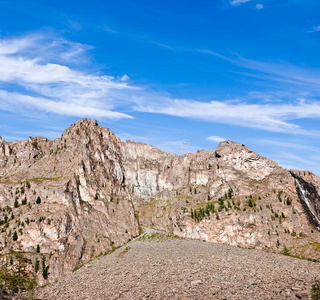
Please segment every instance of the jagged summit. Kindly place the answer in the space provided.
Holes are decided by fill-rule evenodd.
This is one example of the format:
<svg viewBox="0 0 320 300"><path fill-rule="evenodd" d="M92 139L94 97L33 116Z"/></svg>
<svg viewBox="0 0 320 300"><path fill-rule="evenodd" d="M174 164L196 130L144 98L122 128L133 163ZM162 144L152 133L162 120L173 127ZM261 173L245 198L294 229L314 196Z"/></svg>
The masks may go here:
<svg viewBox="0 0 320 300"><path fill-rule="evenodd" d="M77 122L64 131L60 139L31 138L24 141L7 143L0 139L0 244L2 251L0 262L3 267L10 262L10 253L20 253L28 263L24 267L29 276L35 277L40 284L52 281L97 256L125 243L139 233L139 226L146 226L172 232L178 236L250 248L265 249L281 253L285 245L294 255L314 259L320 259L320 255L317 247L320 236L318 231L320 215L320 179L309 172L287 171L272 161L255 153L244 145L230 141L221 142L216 150L176 155L163 152L152 146L128 141L123 143L111 130L99 126L96 120L84 119ZM44 278L40 272L34 272L35 263L44 256L49 267L49 276ZM12 268L17 268L19 261L15 261Z"/></svg>

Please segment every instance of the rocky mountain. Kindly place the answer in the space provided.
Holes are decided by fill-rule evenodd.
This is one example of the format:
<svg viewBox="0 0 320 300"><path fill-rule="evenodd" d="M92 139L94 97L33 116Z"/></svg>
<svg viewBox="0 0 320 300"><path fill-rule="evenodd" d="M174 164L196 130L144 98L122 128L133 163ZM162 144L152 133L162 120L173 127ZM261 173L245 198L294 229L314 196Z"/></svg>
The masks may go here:
<svg viewBox="0 0 320 300"><path fill-rule="evenodd" d="M243 145L229 141L222 142L215 151L199 151L195 154L188 154L181 156L165 153L152 146L129 141L123 142L108 129L100 127L96 121L84 119L74 124L64 131L61 138L52 141L41 137L9 143L0 138L0 241L2 273L7 274L18 271L41 284L53 281L96 257L124 244L139 234L141 226L173 232L177 236L250 248L264 249L276 252L286 252L296 256L316 260L320 259L320 179L309 172L283 169L274 162L255 153ZM25 281L24 285L34 285L33 281Z"/></svg>

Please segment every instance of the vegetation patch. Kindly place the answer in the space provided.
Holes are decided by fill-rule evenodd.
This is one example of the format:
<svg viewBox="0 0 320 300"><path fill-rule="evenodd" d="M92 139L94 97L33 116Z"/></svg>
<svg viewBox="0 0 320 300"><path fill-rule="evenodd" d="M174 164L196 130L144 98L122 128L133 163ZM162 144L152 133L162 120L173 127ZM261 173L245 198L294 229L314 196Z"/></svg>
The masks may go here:
<svg viewBox="0 0 320 300"><path fill-rule="evenodd" d="M310 296L312 300L320 300L320 280L317 280L312 286L311 288L311 292Z"/></svg>
<svg viewBox="0 0 320 300"><path fill-rule="evenodd" d="M121 257L125 255L130 249L131 248L127 246L124 251L123 251L120 253L119 253L118 257Z"/></svg>

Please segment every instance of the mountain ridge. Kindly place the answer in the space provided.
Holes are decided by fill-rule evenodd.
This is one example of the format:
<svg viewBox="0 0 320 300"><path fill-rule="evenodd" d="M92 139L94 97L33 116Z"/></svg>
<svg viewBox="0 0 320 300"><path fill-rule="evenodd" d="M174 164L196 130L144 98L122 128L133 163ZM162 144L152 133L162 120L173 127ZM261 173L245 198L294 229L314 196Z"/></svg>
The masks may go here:
<svg viewBox="0 0 320 300"><path fill-rule="evenodd" d="M0 242L1 252L0 265L11 272L19 268L20 261L17 257L22 255L28 262L25 268L27 275L36 279L39 284L44 284L68 273L94 258L124 244L138 234L141 226L150 227L171 232L180 237L204 240L211 242L278 252L288 249L292 255L316 260L320 259L318 248L320 241L319 225L320 213L320 178L307 171L285 170L275 162L254 152L242 144L230 141L221 142L216 150L208 151L203 150L183 155L169 154L149 145L121 140L110 129L99 126L96 120L83 119L68 127L58 139L50 140L40 137L32 138L22 141L6 142L0 138L0 211L1 229ZM45 264L35 273L35 265L45 257ZM42 274L48 265L49 274Z"/></svg>

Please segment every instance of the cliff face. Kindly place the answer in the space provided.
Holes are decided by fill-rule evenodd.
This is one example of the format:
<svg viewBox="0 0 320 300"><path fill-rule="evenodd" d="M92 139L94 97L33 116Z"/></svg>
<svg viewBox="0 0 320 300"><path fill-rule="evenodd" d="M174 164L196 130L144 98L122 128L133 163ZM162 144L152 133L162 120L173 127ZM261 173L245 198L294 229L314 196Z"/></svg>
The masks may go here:
<svg viewBox="0 0 320 300"><path fill-rule="evenodd" d="M142 225L170 231L182 237L193 238L245 247L270 249L280 252L286 246L292 254L319 259L320 179L308 172L286 171L274 162L256 154L243 145L232 142L222 142L215 151L200 151L182 156L168 154L148 145L131 142L122 142L110 130L100 127L94 120L81 120L66 130L60 139L52 141L42 138L30 138L26 141L7 143L0 139L0 207L1 233L0 237L1 263L10 269L17 267L17 257L23 255L28 261L25 272L35 275L41 284L47 280L42 271L43 267L49 266L49 280L53 280L98 255L126 242L139 233L138 219ZM45 258L45 265L35 272L36 261Z"/></svg>
<svg viewBox="0 0 320 300"><path fill-rule="evenodd" d="M36 259L41 260L43 254L46 258L46 265L49 265L49 280L53 280L59 276L69 272L94 257L126 242L134 236L138 235L138 224L134 214L133 206L125 182L121 151L121 141L111 132L107 129L99 127L95 121L83 120L72 126L63 133L62 138L51 141L41 138L30 139L26 141L0 144L0 201L1 209L0 218L3 222L0 240L1 253L7 255L2 257L2 263L8 263L10 256L14 258L18 252L24 252L34 267ZM45 281L40 270L36 275L41 284ZM15 242L12 235L16 232L18 237ZM35 252L39 244L40 253Z"/></svg>
<svg viewBox="0 0 320 300"><path fill-rule="evenodd" d="M301 256L308 252L308 257L319 258L318 247L319 234L317 230L318 223L311 222L311 215L318 220L319 212L319 197L316 193L319 189L319 179L313 175L309 178L305 178L305 189L310 191L313 185L312 196L312 214L308 212L307 207L297 186L297 180L293 173L283 169L274 162L258 155L243 145L228 141L220 144L216 151L200 151L195 154L189 154L182 156L169 155L147 146L131 143L124 144L126 164L126 178L131 180L131 190L136 207L139 212L140 222L146 226L172 231L179 236L251 248L271 249L277 251L282 251L285 246L290 248L291 252ZM144 147L149 150L143 152Z"/></svg>

